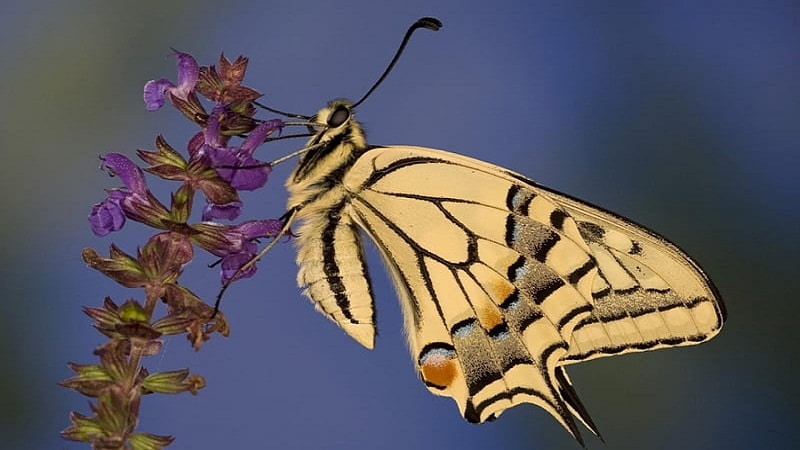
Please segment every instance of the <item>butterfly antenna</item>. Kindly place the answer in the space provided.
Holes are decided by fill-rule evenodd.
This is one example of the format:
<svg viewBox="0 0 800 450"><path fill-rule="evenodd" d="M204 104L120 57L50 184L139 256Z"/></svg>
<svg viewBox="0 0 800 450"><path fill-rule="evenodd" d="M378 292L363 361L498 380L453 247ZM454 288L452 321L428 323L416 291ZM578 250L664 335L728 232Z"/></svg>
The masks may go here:
<svg viewBox="0 0 800 450"><path fill-rule="evenodd" d="M430 30L437 31L442 27L442 23L438 19L430 17L423 17L410 26L393 58L381 76L365 94L356 102L351 106L354 108L363 102L384 80L388 75L399 59L414 32L420 28L425 28Z"/></svg>
<svg viewBox="0 0 800 450"><path fill-rule="evenodd" d="M310 116L300 115L301 114L290 113L273 108L256 101L251 102L257 106L270 112L290 118L296 118L308 120L310 119Z"/></svg>

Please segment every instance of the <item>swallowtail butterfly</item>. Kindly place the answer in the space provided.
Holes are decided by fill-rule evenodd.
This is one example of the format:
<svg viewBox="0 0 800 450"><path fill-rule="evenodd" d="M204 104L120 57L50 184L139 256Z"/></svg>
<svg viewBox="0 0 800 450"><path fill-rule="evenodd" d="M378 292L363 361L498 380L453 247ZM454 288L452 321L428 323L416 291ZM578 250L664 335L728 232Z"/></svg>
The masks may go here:
<svg viewBox="0 0 800 450"><path fill-rule="evenodd" d="M385 78L416 28L439 29L440 21L426 17L413 24L383 76L358 103L335 99L308 120L312 135L286 184L289 194L285 228L296 224L298 282L319 310L363 346L373 349L375 334L375 307L361 240L363 233L374 242L389 271L401 303L410 350L420 378L432 393L453 398L465 419L476 424L491 420L518 403L532 403L545 409L582 443L575 418L600 435L566 375L566 365L601 357L705 342L720 331L726 311L714 286L694 260L670 242L630 220L540 185L524 176L489 163L445 151L422 147L368 145L353 110Z"/></svg>

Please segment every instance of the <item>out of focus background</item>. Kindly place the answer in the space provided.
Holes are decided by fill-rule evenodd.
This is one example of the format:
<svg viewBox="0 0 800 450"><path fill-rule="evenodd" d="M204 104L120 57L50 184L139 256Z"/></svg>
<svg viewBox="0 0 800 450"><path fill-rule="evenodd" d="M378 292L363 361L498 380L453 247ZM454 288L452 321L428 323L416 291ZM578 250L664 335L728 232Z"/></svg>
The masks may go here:
<svg viewBox="0 0 800 450"><path fill-rule="evenodd" d="M605 2L474 1L373 1L73 2L5 0L0 17L0 152L0 252L0 442L3 448L77 449L85 447L59 439L72 409L88 414L87 399L55 384L70 375L66 362L95 363L92 350L104 341L80 310L110 295L120 302L141 292L122 289L82 264L80 249L92 246L104 253L112 241L131 253L150 231L131 223L121 232L98 240L85 222L90 207L120 182L97 170L99 154L152 148L157 133L181 150L195 129L171 108L148 114L141 100L142 85L149 79L176 76L170 47L193 53L201 64L215 63L220 53L251 57L246 84L265 93L264 101L277 108L310 114L333 97L359 97L383 70L407 26L421 16L438 16L445 24L439 33L420 31L390 78L358 111L372 143L419 145L447 149L494 162L641 222L675 241L703 265L726 299L730 320L719 337L702 346L604 359L569 367L573 382L608 444L584 434L591 449L729 449L788 448L798 443L798 277L800 246L800 82L800 5L791 1L627 1ZM152 372L188 367L209 381L199 396L149 396L142 403L141 431L176 435L175 449L250 448L347 448L576 449L580 446L542 410L532 406L515 407L493 424L467 425L451 400L432 396L417 379L405 345L398 303L374 251L370 251L380 332L375 351L366 351L314 310L296 287L292 247L283 244L261 262L258 277L234 285L222 305L233 328L230 338L216 337L195 353L182 338L167 341L165 353L147 362ZM247 198L248 217L276 217L283 212L285 167L279 167L266 191ZM202 255L183 282L209 298L217 292L217 271L201 267L213 259ZM266 161L302 145L299 141L262 147Z"/></svg>

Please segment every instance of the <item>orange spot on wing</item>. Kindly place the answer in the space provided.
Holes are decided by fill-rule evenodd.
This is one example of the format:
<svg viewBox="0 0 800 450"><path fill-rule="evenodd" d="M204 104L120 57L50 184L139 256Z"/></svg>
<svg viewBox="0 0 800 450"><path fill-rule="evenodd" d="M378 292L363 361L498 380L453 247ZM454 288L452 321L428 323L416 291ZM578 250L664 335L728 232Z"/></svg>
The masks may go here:
<svg viewBox="0 0 800 450"><path fill-rule="evenodd" d="M453 358L449 358L443 355L433 355L425 360L420 367L422 376L426 383L443 389L449 387L457 375L457 369L456 362Z"/></svg>
<svg viewBox="0 0 800 450"><path fill-rule="evenodd" d="M486 330L491 330L498 325L503 324L503 319L496 307L484 307L477 311L479 320L482 326Z"/></svg>
<svg viewBox="0 0 800 450"><path fill-rule="evenodd" d="M497 279L484 284L484 287L496 304L502 304L508 297L514 293L515 289L514 285L507 280L503 279Z"/></svg>

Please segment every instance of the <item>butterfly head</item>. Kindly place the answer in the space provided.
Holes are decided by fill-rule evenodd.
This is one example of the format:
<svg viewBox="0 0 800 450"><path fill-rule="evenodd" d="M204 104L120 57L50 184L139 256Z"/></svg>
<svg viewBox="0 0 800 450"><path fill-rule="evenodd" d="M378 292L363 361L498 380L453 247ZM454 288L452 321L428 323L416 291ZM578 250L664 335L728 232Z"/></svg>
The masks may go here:
<svg viewBox="0 0 800 450"><path fill-rule="evenodd" d="M329 172L331 167L343 167L348 165L364 151L367 147L365 136L360 124L354 119L353 105L350 101L339 99L330 102L309 120L309 131L314 133L306 145L304 154L290 179L292 183L299 183L304 182L318 183L318 178Z"/></svg>
<svg viewBox="0 0 800 450"><path fill-rule="evenodd" d="M366 144L363 131L360 125L354 118L353 104L348 100L338 99L329 102L327 106L319 110L310 120L315 124L310 127L311 131L316 133L308 143L309 146L319 144L325 145L326 143L335 142L339 143L342 142L351 143L358 147L364 147Z"/></svg>

